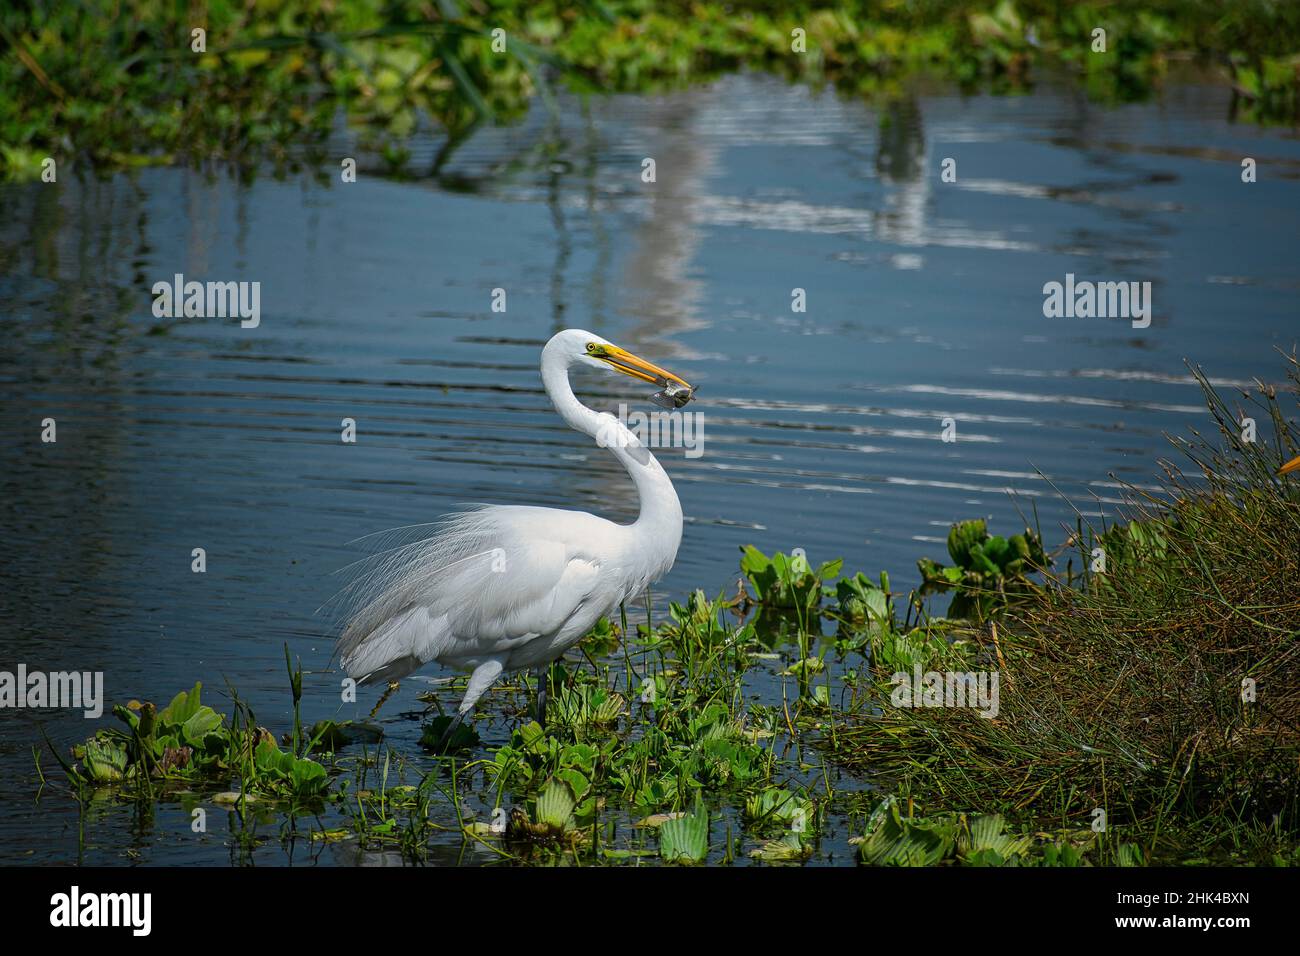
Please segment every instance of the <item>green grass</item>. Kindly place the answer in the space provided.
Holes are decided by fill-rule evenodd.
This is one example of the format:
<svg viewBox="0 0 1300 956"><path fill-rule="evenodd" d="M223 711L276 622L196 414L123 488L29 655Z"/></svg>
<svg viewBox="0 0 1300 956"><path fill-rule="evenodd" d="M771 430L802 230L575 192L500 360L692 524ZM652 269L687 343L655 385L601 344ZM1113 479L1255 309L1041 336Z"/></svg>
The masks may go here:
<svg viewBox="0 0 1300 956"><path fill-rule="evenodd" d="M1123 843L1137 844L1148 861L1296 862L1300 826L1296 770L1300 740L1300 485L1274 475L1279 463L1294 454L1295 438L1270 387L1243 396L1244 407L1230 407L1198 372L1218 436L1175 442L1194 477L1166 462L1163 494L1132 491L1126 521L1103 528L1079 524L1072 542L1078 556L984 629L959 653L945 648L948 667L994 667L1001 672L1001 710L993 721L961 709L905 709L889 706L886 667L873 673L829 746L839 759L929 811L1002 813L1033 828L1089 827L1098 809L1106 812L1101 861L1112 861ZM1278 444L1242 441L1242 412L1275 425ZM1092 571L1098 546L1106 551L1105 573ZM1293 359L1289 375L1300 385Z"/></svg>

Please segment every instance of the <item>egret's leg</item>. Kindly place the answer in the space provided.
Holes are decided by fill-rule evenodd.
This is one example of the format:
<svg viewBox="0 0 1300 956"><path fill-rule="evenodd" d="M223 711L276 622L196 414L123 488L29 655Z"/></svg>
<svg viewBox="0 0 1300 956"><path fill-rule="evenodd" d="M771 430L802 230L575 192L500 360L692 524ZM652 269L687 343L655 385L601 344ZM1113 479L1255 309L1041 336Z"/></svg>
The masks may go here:
<svg viewBox="0 0 1300 956"><path fill-rule="evenodd" d="M500 675L504 669L502 658L492 657L485 660L472 671L465 695L458 708L458 712L441 737L437 749L442 750L450 739L456 728L460 726L465 716L474 706L477 701Z"/></svg>
<svg viewBox="0 0 1300 956"><path fill-rule="evenodd" d="M493 656L485 659L472 671L465 695L459 706L459 713L463 715L473 708L477 701L503 672L504 663L502 658Z"/></svg>
<svg viewBox="0 0 1300 956"><path fill-rule="evenodd" d="M550 669L549 665L544 665L535 670L537 682L536 715L536 719L541 726L545 727L545 715Z"/></svg>
<svg viewBox="0 0 1300 956"><path fill-rule="evenodd" d="M463 722L464 713L458 712L450 722L437 743L435 750L440 753L445 751L447 745L457 729Z"/></svg>

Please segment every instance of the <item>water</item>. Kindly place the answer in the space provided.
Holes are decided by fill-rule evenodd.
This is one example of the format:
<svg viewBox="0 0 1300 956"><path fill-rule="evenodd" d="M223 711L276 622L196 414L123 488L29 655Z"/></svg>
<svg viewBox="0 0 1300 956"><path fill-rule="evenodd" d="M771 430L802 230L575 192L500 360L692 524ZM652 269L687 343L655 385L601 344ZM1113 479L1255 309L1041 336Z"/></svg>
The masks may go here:
<svg viewBox="0 0 1300 956"><path fill-rule="evenodd" d="M258 180L251 187L185 170L149 170L101 181L0 187L0 568L0 668L103 670L108 700L166 699L200 678L217 708L228 678L271 728L289 725L283 645L307 668L305 720L367 711L337 706L338 673L327 671L333 618L317 611L346 581L335 573L363 553L353 538L428 520L469 500L579 507L625 521L636 512L632 488L614 461L558 422L537 380L538 349L558 327L584 327L672 369L700 387L704 455L661 451L689 521L676 566L657 594L734 590L739 546L805 551L911 586L918 556L942 559L949 522L978 515L1010 534L1035 507L1049 547L1060 544L1074 504L1087 515L1114 510L1121 482L1149 483L1169 433L1205 423L1185 358L1226 386L1278 379L1297 332L1295 237L1300 151L1294 132L1232 123L1228 91L1186 78L1153 103L1104 109L1065 85L1045 84L1026 97L965 97L926 88L881 109L747 75L671 96L564 102L557 118L539 107L524 125L478 132L433 177L397 183L363 171L357 184ZM224 823L192 840L185 811L169 803L145 826L124 810L89 813L81 852L76 807L58 793L40 799L31 752L45 733L62 748L97 726L67 712L3 711L0 723L0 861L225 862ZM242 330L236 320L153 318L150 287L178 272L189 278L261 281L261 327ZM1151 281L1155 318L1146 330L1117 319L1045 319L1042 286L1070 273L1081 279ZM383 712L394 748L417 754L420 681L410 681ZM600 408L648 407L649 389L594 373L578 375L578 393ZM847 825L833 820L814 862L847 862ZM352 850L336 848L291 856L295 862L358 863ZM284 863L291 854L271 838L250 859ZM417 142L413 170L431 169L438 141ZM44 417L58 420L58 444L39 442ZM1257 159L1259 182L1241 183L1240 160ZM357 420L357 444L338 440L343 417ZM482 728L489 745L506 739L508 721ZM190 572L193 548L207 549L207 574ZM943 158L957 159L957 183L939 181ZM657 183L641 182L642 158L656 159ZM958 442L940 441L943 418L955 419ZM493 289L506 289L507 312L491 311ZM807 312L791 311L793 289L806 290Z"/></svg>

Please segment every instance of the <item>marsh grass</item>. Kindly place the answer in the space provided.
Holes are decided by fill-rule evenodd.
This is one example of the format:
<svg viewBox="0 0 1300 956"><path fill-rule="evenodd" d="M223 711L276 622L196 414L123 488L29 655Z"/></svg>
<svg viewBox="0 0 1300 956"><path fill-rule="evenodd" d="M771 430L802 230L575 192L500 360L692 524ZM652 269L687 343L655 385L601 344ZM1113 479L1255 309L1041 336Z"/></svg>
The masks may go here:
<svg viewBox="0 0 1300 956"><path fill-rule="evenodd" d="M1095 862L1112 862L1121 842L1136 842L1150 861L1242 858L1265 863L1295 862L1300 822L1296 775L1300 736L1300 483L1276 476L1278 463L1294 455L1296 439L1272 387L1261 385L1231 406L1197 369L1216 434L1173 440L1185 464L1164 463L1159 493L1130 487L1123 522L1094 528L1079 520L1073 538L1084 574L1048 575L1027 601L1010 608L969 643L965 664L1000 662L1002 712L992 721L962 709L891 708L883 670L831 742L837 758L932 811L997 812L1038 828L1090 826L1099 807L1106 815ZM1242 415L1273 423L1274 444L1242 440ZM1105 573L1091 571L1096 546L1106 551ZM1289 358L1289 378L1300 388L1296 358Z"/></svg>

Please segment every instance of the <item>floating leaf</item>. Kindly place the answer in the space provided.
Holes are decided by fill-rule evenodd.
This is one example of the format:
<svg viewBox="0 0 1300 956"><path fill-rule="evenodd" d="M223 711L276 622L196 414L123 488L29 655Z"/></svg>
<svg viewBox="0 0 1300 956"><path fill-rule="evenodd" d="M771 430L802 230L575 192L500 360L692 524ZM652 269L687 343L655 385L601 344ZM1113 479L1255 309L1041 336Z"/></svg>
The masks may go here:
<svg viewBox="0 0 1300 956"><path fill-rule="evenodd" d="M812 854L812 846L804 844L799 835L793 832L788 832L781 839L770 841L751 851L749 856L767 862L787 862L802 861Z"/></svg>
<svg viewBox="0 0 1300 956"><path fill-rule="evenodd" d="M86 742L83 763L89 773L92 780L104 783L122 780L125 775L127 756L125 749L111 742L92 738Z"/></svg>
<svg viewBox="0 0 1300 956"><path fill-rule="evenodd" d="M242 798L248 803L253 803L257 802L256 796L250 793L233 791L225 791L213 795L211 799L215 803L229 805L238 804Z"/></svg>
<svg viewBox="0 0 1300 956"><path fill-rule="evenodd" d="M975 857L987 850L997 856L996 865L1022 855L1027 851L1032 839L1029 835L1016 837L1004 832L1005 822L1001 815L991 814L975 817L969 821L968 831L961 836L958 843L959 854L964 857L971 857L966 862L976 863ZM986 856L977 862L988 863Z"/></svg>
<svg viewBox="0 0 1300 956"><path fill-rule="evenodd" d="M639 828L654 827L658 827L671 820L685 816L684 812L680 812L654 814L644 818L634 823L633 826Z"/></svg>
<svg viewBox="0 0 1300 956"><path fill-rule="evenodd" d="M668 862L691 863L701 862L707 857L709 820L708 812L701 799L697 796L695 808L692 812L664 822L660 828L660 856Z"/></svg>
<svg viewBox="0 0 1300 956"><path fill-rule="evenodd" d="M536 802L536 823L556 831L562 831L573 828L576 824L574 817L574 810L576 806L576 800L572 791L567 783L552 779L544 787Z"/></svg>
<svg viewBox="0 0 1300 956"><path fill-rule="evenodd" d="M868 865L929 866L943 860L954 848L954 824L949 821L918 821L906 820L901 817L897 805L891 805L879 826L865 837L859 848L862 861Z"/></svg>

